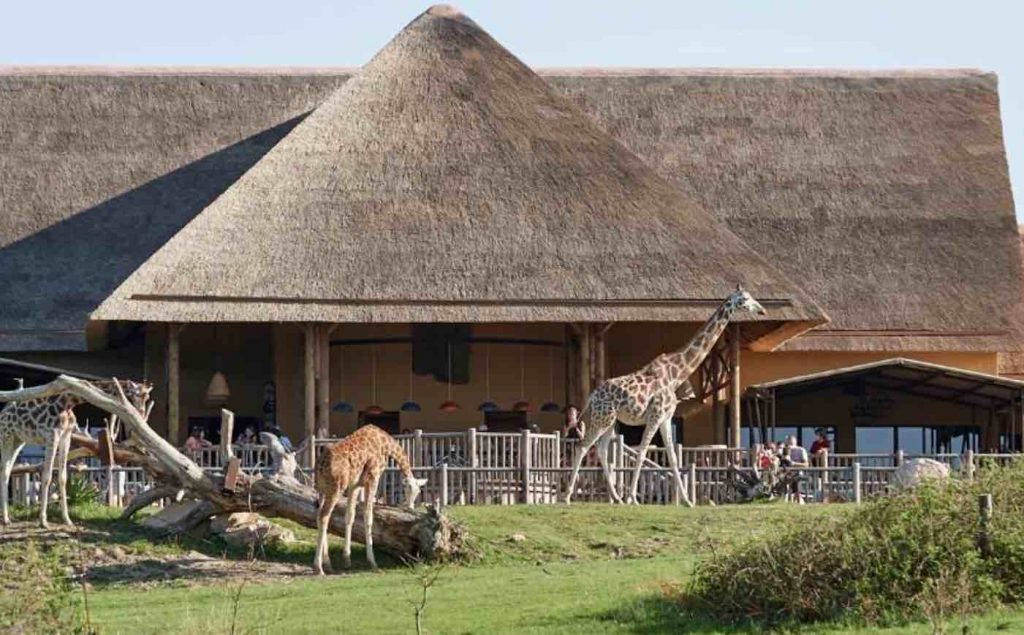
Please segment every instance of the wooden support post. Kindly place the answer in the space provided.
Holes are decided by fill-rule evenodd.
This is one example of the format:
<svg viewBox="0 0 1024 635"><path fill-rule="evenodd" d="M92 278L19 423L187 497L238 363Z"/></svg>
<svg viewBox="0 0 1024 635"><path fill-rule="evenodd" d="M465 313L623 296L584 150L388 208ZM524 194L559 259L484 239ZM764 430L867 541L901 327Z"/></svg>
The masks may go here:
<svg viewBox="0 0 1024 635"><path fill-rule="evenodd" d="M974 480L975 472L975 467L974 452L972 449L968 449L964 457L964 473L966 478L969 482Z"/></svg>
<svg viewBox="0 0 1024 635"><path fill-rule="evenodd" d="M741 430L741 402L740 351L741 337L740 324L731 324L729 341L730 351L730 389L729 404L730 430L729 447L740 448Z"/></svg>
<svg viewBox="0 0 1024 635"><path fill-rule="evenodd" d="M591 343L591 332L590 325L583 323L577 331L577 335L579 342L579 381L580 385L579 408L582 410L585 406L593 387L592 386Z"/></svg>
<svg viewBox="0 0 1024 635"><path fill-rule="evenodd" d="M317 336L317 327L313 324L308 322L305 326L304 339L304 429L308 443L306 460L309 468L315 467L316 451L315 443L316 425L315 409L316 403L316 377L315 356Z"/></svg>
<svg viewBox="0 0 1024 635"><path fill-rule="evenodd" d="M181 441L180 428L180 335L185 325L170 323L167 328L166 356L167 368L167 438L170 443L177 447Z"/></svg>
<svg viewBox="0 0 1024 635"><path fill-rule="evenodd" d="M991 494L983 494L979 496L979 522L978 545L980 551L983 557L989 557L992 551L991 538L989 529L993 513L993 498Z"/></svg>
<svg viewBox="0 0 1024 635"><path fill-rule="evenodd" d="M897 467L902 466L905 461L905 455L903 449L898 449L895 454L895 466Z"/></svg>
<svg viewBox="0 0 1024 635"><path fill-rule="evenodd" d="M114 467L116 462L114 456L113 445L110 432L110 427L100 430L98 442L101 465L105 466L105 472L107 483L107 498L106 503L109 507L117 505L116 485L114 481ZM113 421L108 421L108 426L113 426ZM112 420L116 415L111 415Z"/></svg>
<svg viewBox="0 0 1024 635"><path fill-rule="evenodd" d="M688 466L687 473L687 484L689 491L689 499L692 505L697 505L697 487L696 464L691 462Z"/></svg>
<svg viewBox="0 0 1024 635"><path fill-rule="evenodd" d="M862 483L861 466L860 462L855 462L853 465L853 502L859 505L862 501Z"/></svg>
<svg viewBox="0 0 1024 635"><path fill-rule="evenodd" d="M412 463L413 467L425 466L429 467L423 460L423 444L422 437L423 433L422 429L417 429L413 431L413 446L412 448L413 456L409 458Z"/></svg>
<svg viewBox="0 0 1024 635"><path fill-rule="evenodd" d="M234 456L232 443L234 424L234 413L226 409L221 409L220 444L220 465L225 467Z"/></svg>
<svg viewBox="0 0 1024 635"><path fill-rule="evenodd" d="M441 464L440 471L440 495L439 499L441 508L446 508L449 504L449 498L448 487L449 481L448 464L446 460Z"/></svg>
<svg viewBox="0 0 1024 635"><path fill-rule="evenodd" d="M324 324L317 330L316 405L316 418L317 422L316 429L317 436L329 437L330 396L330 351L329 344L331 328Z"/></svg>
<svg viewBox="0 0 1024 635"><path fill-rule="evenodd" d="M532 500L531 491L532 489L530 480L531 476L532 452L531 443L531 433L529 429L524 429L521 434L520 462L522 473L522 501L526 504L532 504Z"/></svg>
<svg viewBox="0 0 1024 635"><path fill-rule="evenodd" d="M467 441L468 461L469 467L476 468L480 466L479 456L477 431L474 427L467 430ZM468 485L469 493L469 504L475 504L477 499L478 481L476 470L472 470L469 474L469 481Z"/></svg>

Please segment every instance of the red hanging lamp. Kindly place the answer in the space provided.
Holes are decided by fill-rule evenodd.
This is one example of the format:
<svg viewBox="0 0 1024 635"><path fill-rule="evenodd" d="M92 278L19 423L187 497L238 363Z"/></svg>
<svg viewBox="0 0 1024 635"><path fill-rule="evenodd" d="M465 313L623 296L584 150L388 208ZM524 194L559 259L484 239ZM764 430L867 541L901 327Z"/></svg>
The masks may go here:
<svg viewBox="0 0 1024 635"><path fill-rule="evenodd" d="M371 372L372 378L372 404L365 409L365 414L375 416L383 414L384 410L377 403L377 371L376 346L374 345L371 350L371 362L372 368Z"/></svg>
<svg viewBox="0 0 1024 635"><path fill-rule="evenodd" d="M525 397L525 346L520 344L520 400L513 405L513 410L521 412L530 412L532 408L531 404Z"/></svg>
<svg viewBox="0 0 1024 635"><path fill-rule="evenodd" d="M447 345L447 399L440 405L439 409L444 412L453 412L459 409L458 403L452 399L452 348L450 340Z"/></svg>

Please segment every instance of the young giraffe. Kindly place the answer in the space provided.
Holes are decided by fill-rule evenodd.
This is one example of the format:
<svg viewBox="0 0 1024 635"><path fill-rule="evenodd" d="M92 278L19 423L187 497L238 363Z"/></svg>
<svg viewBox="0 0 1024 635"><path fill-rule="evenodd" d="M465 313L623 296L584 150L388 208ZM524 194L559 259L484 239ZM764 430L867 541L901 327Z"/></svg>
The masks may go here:
<svg viewBox="0 0 1024 635"><path fill-rule="evenodd" d="M320 501L317 520L318 535L314 567L320 575L324 574L324 567L331 571L327 537L331 515L341 496L345 496L345 533L343 557L345 568L351 566L351 539L357 503L357 488L362 488L364 507L364 523L366 555L372 569L376 569L372 538L373 526L373 507L379 480L390 456L403 472L405 503L410 510L426 480L413 477L410 462L404 451L392 437L376 426L366 425L340 441L325 448L317 460L315 470L315 487Z"/></svg>
<svg viewBox="0 0 1024 635"><path fill-rule="evenodd" d="M679 401L675 395L712 349L736 311L748 311L761 316L766 310L748 293L738 287L715 312L703 327L686 346L670 354L662 354L636 372L606 380L592 392L584 409L593 415L592 423L586 427L585 437L576 447L573 460L573 471L563 501L569 504L584 456L592 445L598 442L598 456L603 468L608 487L614 501L619 503L623 502L612 481L611 470L604 460L611 441L616 420L631 426L640 426L644 428L637 462L634 468L629 503L636 504L639 476L646 453L655 433L660 429L664 440L671 439L670 421ZM676 454L668 451L669 464L677 487L687 505L692 505L682 485Z"/></svg>
<svg viewBox="0 0 1024 635"><path fill-rule="evenodd" d="M8 493L10 478L14 463L25 444L37 443L45 446L45 456L42 468L40 523L44 528L48 528L47 510L49 498L49 491L55 460L58 470L58 489L62 520L64 524L71 525L66 500L67 460L72 434L77 428L77 420L72 409L84 402L78 397L67 393L37 399L8 402L0 411L0 510L2 525L10 524ZM145 412L151 388L150 384L121 381L126 394L140 412ZM94 386L113 396L117 396L117 390L112 381L89 382Z"/></svg>

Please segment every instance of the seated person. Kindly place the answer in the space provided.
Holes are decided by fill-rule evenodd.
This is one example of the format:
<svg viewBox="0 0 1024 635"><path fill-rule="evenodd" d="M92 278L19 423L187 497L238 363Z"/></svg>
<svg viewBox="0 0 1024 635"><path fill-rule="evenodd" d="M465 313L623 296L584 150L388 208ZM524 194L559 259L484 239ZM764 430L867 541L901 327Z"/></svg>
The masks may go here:
<svg viewBox="0 0 1024 635"><path fill-rule="evenodd" d="M810 455L815 464L820 464L822 461L822 456L830 450L830 442L824 429L825 428L816 428L815 433L816 437L810 448Z"/></svg>
<svg viewBox="0 0 1024 635"><path fill-rule="evenodd" d="M809 456L807 450L798 444L795 436L787 436L785 443L785 454L791 467L809 467Z"/></svg>

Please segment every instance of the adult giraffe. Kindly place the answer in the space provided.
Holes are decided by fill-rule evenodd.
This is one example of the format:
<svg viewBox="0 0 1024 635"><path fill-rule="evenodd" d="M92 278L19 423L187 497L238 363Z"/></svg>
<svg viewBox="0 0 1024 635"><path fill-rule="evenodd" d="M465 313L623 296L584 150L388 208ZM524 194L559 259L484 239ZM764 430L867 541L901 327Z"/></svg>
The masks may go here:
<svg viewBox="0 0 1024 635"><path fill-rule="evenodd" d="M612 438L616 421L644 428L637 461L634 469L629 503L637 503L639 475L653 436L660 429L666 442L671 439L670 421L679 401L676 394L713 348L734 315L741 310L764 316L765 310L752 296L741 288L737 288L714 313L686 346L672 353L660 355L636 372L606 380L592 392L580 416L581 421L588 410L593 417L582 442L578 444L574 453L572 474L563 501L568 504L574 491L583 459L590 447L598 443L598 457L601 462L610 493L615 502L623 502L612 481L611 471L605 460L607 448ZM676 452L668 451L668 459L676 485L686 505L693 506L682 484Z"/></svg>

